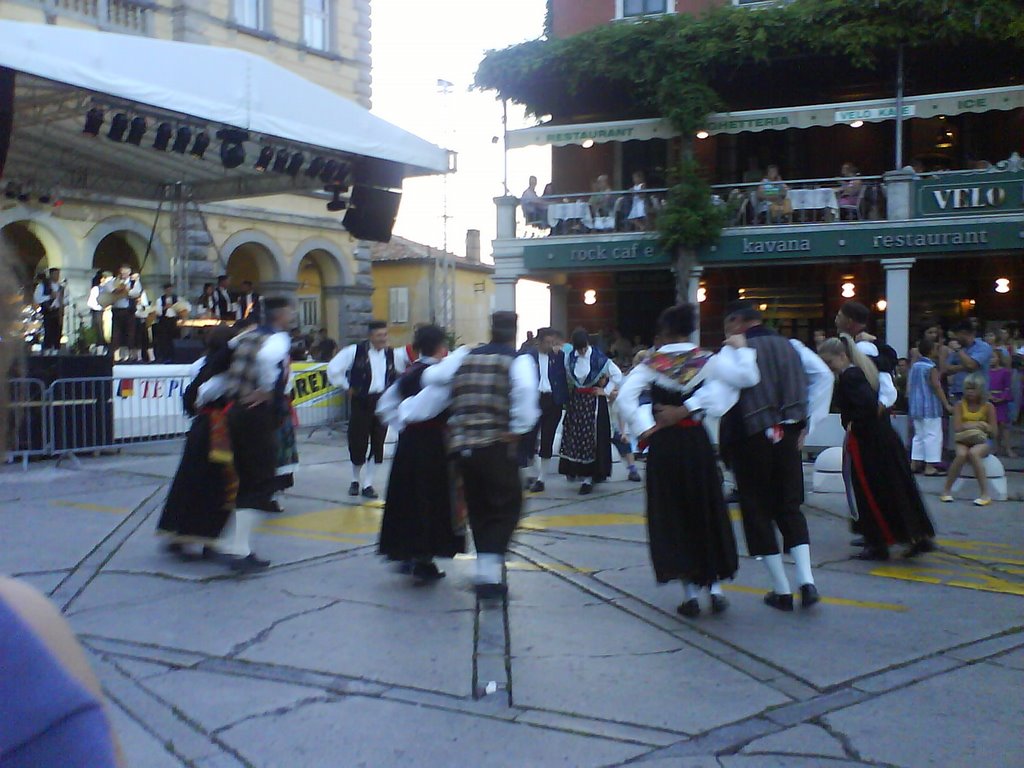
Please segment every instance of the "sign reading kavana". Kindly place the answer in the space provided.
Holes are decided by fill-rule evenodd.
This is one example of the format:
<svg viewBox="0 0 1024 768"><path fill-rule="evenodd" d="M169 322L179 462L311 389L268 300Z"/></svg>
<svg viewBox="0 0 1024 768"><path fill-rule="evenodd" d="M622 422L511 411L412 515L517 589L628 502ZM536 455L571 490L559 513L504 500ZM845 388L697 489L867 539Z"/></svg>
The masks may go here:
<svg viewBox="0 0 1024 768"><path fill-rule="evenodd" d="M555 242L550 239L524 245L524 265L531 270L548 269L609 269L671 264L671 255L661 247L655 237L643 238L615 239L586 238L569 243Z"/></svg>
<svg viewBox="0 0 1024 768"><path fill-rule="evenodd" d="M915 182L918 214L923 217L938 216L1024 212L1024 172L1013 172L958 174L947 180L940 176Z"/></svg>

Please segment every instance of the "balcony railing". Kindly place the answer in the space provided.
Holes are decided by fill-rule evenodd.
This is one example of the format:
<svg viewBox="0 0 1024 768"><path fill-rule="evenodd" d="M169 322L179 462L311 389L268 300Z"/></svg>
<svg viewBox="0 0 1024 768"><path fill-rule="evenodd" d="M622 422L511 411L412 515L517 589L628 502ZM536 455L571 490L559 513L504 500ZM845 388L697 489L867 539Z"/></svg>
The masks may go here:
<svg viewBox="0 0 1024 768"><path fill-rule="evenodd" d="M663 207L668 188L652 188L640 191L628 190L614 190L541 196L535 203L526 202L520 206L524 218L521 237L536 237L550 235L606 234L612 232L632 232L653 231L657 230L657 217Z"/></svg>
<svg viewBox="0 0 1024 768"><path fill-rule="evenodd" d="M712 186L716 202L728 208L727 226L739 227L778 224L802 224L879 220L887 218L884 185L880 176L855 176L745 183L716 185Z"/></svg>
<svg viewBox="0 0 1024 768"><path fill-rule="evenodd" d="M155 5L150 2L139 2L132 0L39 0L49 13L61 15L96 24L100 28L145 35L149 34L149 17Z"/></svg>

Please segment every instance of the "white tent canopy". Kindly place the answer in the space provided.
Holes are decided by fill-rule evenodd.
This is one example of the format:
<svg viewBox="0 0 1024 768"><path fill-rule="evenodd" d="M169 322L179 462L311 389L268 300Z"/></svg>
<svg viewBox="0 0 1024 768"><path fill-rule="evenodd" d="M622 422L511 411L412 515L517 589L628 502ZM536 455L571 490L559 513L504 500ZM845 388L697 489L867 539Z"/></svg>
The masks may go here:
<svg viewBox="0 0 1024 768"><path fill-rule="evenodd" d="M16 71L15 119L6 177L48 173L86 183L101 177L104 166L120 165L123 193L141 196L143 185L190 184L207 200L309 188L315 180L251 172L261 144L303 153L307 163L313 156L367 163L383 168L392 176L427 175L449 171L449 152L377 117L359 105L258 56L238 50L52 26L0 21L0 66ZM148 119L150 131L139 148L81 134L85 112L94 105L107 111L105 130L114 111ZM197 131L207 131L213 140L205 160L151 150L152 130L162 120ZM217 158L216 132L226 127L249 131L245 165L227 173Z"/></svg>
<svg viewBox="0 0 1024 768"><path fill-rule="evenodd" d="M706 124L708 134L731 134L846 124L859 120L863 122L879 122L896 119L896 102L895 98L876 100L714 113L708 116ZM679 134L664 118L562 125L549 124L508 132L508 148L517 148L533 145L581 145L588 140L594 143L671 138ZM904 98L903 118L921 118L1024 108L1024 86L1007 87L911 96Z"/></svg>

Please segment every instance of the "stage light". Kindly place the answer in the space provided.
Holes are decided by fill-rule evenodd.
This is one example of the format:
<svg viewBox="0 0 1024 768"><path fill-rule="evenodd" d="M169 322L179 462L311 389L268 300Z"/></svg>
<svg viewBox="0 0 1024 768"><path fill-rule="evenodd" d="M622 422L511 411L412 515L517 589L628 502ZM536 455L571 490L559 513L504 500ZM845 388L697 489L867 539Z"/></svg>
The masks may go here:
<svg viewBox="0 0 1024 768"><path fill-rule="evenodd" d="M1007 278L999 278L995 280L995 289L994 289L996 293L1005 294L1010 292L1010 280Z"/></svg>
<svg viewBox="0 0 1024 768"><path fill-rule="evenodd" d="M850 299L855 297L855 284L851 282L844 282L841 286L841 297Z"/></svg>
<svg viewBox="0 0 1024 768"><path fill-rule="evenodd" d="M249 138L248 132L243 130L231 128L225 128L218 131L216 137L221 140L220 153L222 165L227 169L233 169L245 163L246 153L244 144Z"/></svg>
<svg viewBox="0 0 1024 768"><path fill-rule="evenodd" d="M324 159L321 157L314 157L307 168L305 173L308 177L313 178L317 177L320 173L325 163Z"/></svg>
<svg viewBox="0 0 1024 768"><path fill-rule="evenodd" d="M881 299L876 302L876 309L880 312L885 312L887 308L887 302L885 299Z"/></svg>
<svg viewBox="0 0 1024 768"><path fill-rule="evenodd" d="M192 135L191 129L186 126L182 126L178 130L171 150L179 154L183 154L187 151Z"/></svg>
<svg viewBox="0 0 1024 768"><path fill-rule="evenodd" d="M336 185L341 187L344 193L349 187L349 179L351 168L349 164L341 161L338 165L338 169L334 175L333 182Z"/></svg>
<svg viewBox="0 0 1024 768"><path fill-rule="evenodd" d="M261 150L254 166L254 169L258 172L265 172L273 160L274 152L272 148L268 146L264 146Z"/></svg>
<svg viewBox="0 0 1024 768"><path fill-rule="evenodd" d="M327 203L327 210L330 212L338 212L346 209L348 203L340 197L341 193L341 189L335 188L333 190L333 197L331 201Z"/></svg>
<svg viewBox="0 0 1024 768"><path fill-rule="evenodd" d="M146 133L147 127L146 121L143 117L137 116L131 120L127 136L126 142L135 146L140 146L142 139Z"/></svg>
<svg viewBox="0 0 1024 768"><path fill-rule="evenodd" d="M853 128L859 128L863 126L865 121L861 120L855 120L849 125Z"/></svg>
<svg viewBox="0 0 1024 768"><path fill-rule="evenodd" d="M589 138L582 141L582 146L584 149L588 149L594 146L594 140Z"/></svg>
<svg viewBox="0 0 1024 768"><path fill-rule="evenodd" d="M121 142L128 128L129 122L127 115L123 113L118 113L113 117L108 134L108 138L113 141Z"/></svg>
<svg viewBox="0 0 1024 768"><path fill-rule="evenodd" d="M288 164L289 152L284 149L280 149L275 156L272 169L275 173L285 173Z"/></svg>
<svg viewBox="0 0 1024 768"><path fill-rule="evenodd" d="M707 130L701 130L696 133L696 139L703 140L709 138L710 134Z"/></svg>
<svg viewBox="0 0 1024 768"><path fill-rule="evenodd" d="M325 163L319 176L320 180L326 184L330 182L338 171L338 164L335 160L330 160Z"/></svg>
<svg viewBox="0 0 1024 768"><path fill-rule="evenodd" d="M294 178L298 175L304 162L304 155L300 152L294 152L289 161L285 172Z"/></svg>
<svg viewBox="0 0 1024 768"><path fill-rule="evenodd" d="M85 122L82 133L97 136L101 128L104 121L104 113L102 109L94 107L88 111L85 120Z"/></svg>
<svg viewBox="0 0 1024 768"><path fill-rule="evenodd" d="M173 135L173 129L170 123L164 122L157 127L155 138L153 144L153 149L159 151L166 151Z"/></svg>
<svg viewBox="0 0 1024 768"><path fill-rule="evenodd" d="M198 159L202 159L210 143L210 136L205 132L201 132L196 135L190 154Z"/></svg>
<svg viewBox="0 0 1024 768"><path fill-rule="evenodd" d="M592 289L584 290L584 304L588 305L592 305L596 304L597 298L596 291Z"/></svg>

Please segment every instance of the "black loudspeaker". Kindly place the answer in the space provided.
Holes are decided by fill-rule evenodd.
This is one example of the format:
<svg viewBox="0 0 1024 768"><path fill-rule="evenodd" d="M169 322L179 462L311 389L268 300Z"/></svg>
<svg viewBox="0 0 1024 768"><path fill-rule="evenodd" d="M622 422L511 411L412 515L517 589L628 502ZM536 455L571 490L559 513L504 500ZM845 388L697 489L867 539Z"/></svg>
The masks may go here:
<svg viewBox="0 0 1024 768"><path fill-rule="evenodd" d="M191 364L204 355L204 344L201 340L187 339L177 339L173 341L173 355L172 362L175 364Z"/></svg>
<svg viewBox="0 0 1024 768"><path fill-rule="evenodd" d="M42 380L47 388L58 382L53 389L53 447L56 452L88 449L112 444L114 440L112 359L106 356L59 355L55 356L31 356L27 358L27 377ZM38 418L28 418L23 424L28 434L21 435L33 449L42 447L42 434L36 429L41 422L42 414L41 410Z"/></svg>
<svg viewBox="0 0 1024 768"><path fill-rule="evenodd" d="M348 208L343 220L344 227L356 239L386 243L390 241L401 200L401 193L356 184L353 188Z"/></svg>
<svg viewBox="0 0 1024 768"><path fill-rule="evenodd" d="M0 68L0 178L2 178L6 159L10 143L13 126L15 82L15 71L7 68Z"/></svg>

